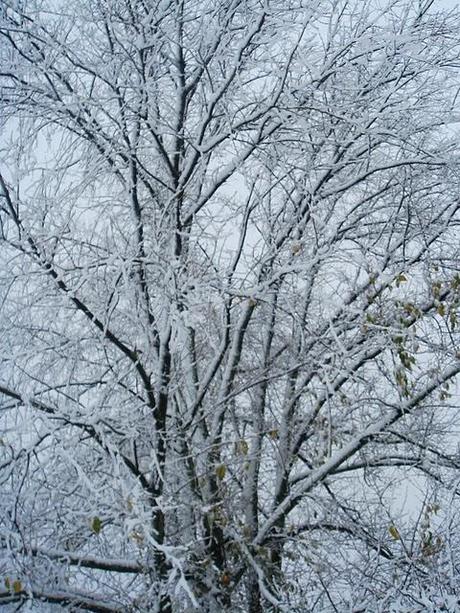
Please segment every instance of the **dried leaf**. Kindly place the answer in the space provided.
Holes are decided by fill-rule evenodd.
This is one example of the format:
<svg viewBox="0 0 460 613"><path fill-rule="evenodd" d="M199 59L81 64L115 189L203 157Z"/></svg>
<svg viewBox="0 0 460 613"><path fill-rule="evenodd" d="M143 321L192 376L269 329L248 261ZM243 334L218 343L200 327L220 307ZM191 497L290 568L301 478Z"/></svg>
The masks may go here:
<svg viewBox="0 0 460 613"><path fill-rule="evenodd" d="M249 450L249 446L247 442L243 439L242 439L236 443L236 452L242 455L247 455Z"/></svg>

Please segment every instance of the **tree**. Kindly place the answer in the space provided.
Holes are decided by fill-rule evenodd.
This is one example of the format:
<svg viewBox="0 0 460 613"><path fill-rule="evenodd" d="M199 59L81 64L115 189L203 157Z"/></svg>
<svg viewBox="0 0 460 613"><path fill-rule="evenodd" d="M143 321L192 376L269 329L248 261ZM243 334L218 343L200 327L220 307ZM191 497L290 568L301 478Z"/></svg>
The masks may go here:
<svg viewBox="0 0 460 613"><path fill-rule="evenodd" d="M27 602L32 610L139 611L346 611L455 609L459 600L458 455L455 437L460 421L451 388L460 370L457 319L459 299L459 168L455 127L460 37L457 13L441 12L431 0L77 0L4 0L0 9L2 141L0 160L1 243L0 498L0 606Z"/></svg>

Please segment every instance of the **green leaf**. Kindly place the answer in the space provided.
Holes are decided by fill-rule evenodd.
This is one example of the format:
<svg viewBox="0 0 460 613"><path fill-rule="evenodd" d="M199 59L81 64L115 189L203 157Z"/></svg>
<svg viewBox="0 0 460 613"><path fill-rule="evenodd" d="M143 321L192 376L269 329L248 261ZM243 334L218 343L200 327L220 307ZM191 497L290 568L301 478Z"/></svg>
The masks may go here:
<svg viewBox="0 0 460 613"><path fill-rule="evenodd" d="M390 525L388 529L390 534L394 540L400 540L400 534L398 530L395 525Z"/></svg>
<svg viewBox="0 0 460 613"><path fill-rule="evenodd" d="M221 464L216 467L216 474L218 478L222 480L225 477L226 473L226 466L223 464Z"/></svg>
<svg viewBox="0 0 460 613"><path fill-rule="evenodd" d="M101 531L102 527L102 523L101 519L97 516L95 516L92 520L91 524L91 528L92 530L95 534L99 534Z"/></svg>

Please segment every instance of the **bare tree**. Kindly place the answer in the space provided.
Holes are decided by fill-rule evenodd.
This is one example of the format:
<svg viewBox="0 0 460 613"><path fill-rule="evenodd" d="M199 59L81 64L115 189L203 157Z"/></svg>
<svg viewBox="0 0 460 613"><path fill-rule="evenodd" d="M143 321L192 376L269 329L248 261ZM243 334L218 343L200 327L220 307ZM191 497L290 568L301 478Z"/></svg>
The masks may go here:
<svg viewBox="0 0 460 613"><path fill-rule="evenodd" d="M0 8L0 99L3 130L0 164L1 267L0 474L0 606L27 603L32 610L139 611L391 611L403 606L454 610L460 600L460 544L456 535L459 457L456 442L460 419L450 388L460 370L457 317L460 294L458 223L460 178L455 130L460 43L459 14L441 12L431 0L4 0Z"/></svg>

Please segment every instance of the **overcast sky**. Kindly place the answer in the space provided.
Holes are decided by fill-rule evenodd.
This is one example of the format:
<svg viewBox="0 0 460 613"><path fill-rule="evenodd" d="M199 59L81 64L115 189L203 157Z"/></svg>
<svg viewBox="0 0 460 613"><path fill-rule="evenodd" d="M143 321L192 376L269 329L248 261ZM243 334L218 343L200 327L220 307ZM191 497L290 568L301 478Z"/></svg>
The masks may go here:
<svg viewBox="0 0 460 613"><path fill-rule="evenodd" d="M438 6L444 8L458 7L459 5L459 0L438 0Z"/></svg>

